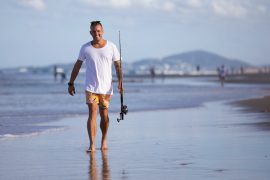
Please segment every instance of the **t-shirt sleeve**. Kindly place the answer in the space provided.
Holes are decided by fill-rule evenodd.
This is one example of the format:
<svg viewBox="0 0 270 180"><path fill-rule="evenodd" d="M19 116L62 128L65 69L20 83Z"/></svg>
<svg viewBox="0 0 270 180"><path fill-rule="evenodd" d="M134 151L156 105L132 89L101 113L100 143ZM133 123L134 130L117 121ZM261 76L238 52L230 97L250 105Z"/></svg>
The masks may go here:
<svg viewBox="0 0 270 180"><path fill-rule="evenodd" d="M85 49L83 45L81 48L77 59L81 61L85 61L86 57L85 56Z"/></svg>
<svg viewBox="0 0 270 180"><path fill-rule="evenodd" d="M120 60L120 54L116 46L117 45L112 44L113 50L113 58L112 56L113 59L111 60L116 61Z"/></svg>

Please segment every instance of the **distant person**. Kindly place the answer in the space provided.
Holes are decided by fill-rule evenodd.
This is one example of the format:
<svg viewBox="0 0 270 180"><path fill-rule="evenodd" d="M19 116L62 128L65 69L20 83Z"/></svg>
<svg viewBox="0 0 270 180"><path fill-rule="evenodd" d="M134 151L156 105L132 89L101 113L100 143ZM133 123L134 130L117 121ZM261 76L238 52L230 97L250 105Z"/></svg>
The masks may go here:
<svg viewBox="0 0 270 180"><path fill-rule="evenodd" d="M200 70L200 65L197 65L196 68L197 72L201 71Z"/></svg>
<svg viewBox="0 0 270 180"><path fill-rule="evenodd" d="M89 111L89 115L87 125L88 132L90 143L89 149L86 151L95 151L95 139L97 131L97 123L96 121L98 108L101 119L100 126L102 133L101 146L101 150L107 150L107 134L109 123L108 111L111 95L113 94L112 79L112 64L114 63L118 80L118 89L121 94L123 92L122 81L122 72L120 64L120 55L117 49L115 44L107 40L103 39L103 27L100 21L92 21L90 27L90 33L92 37L92 41L86 43L81 47L79 55L77 60L73 68L68 86L68 90L69 94L73 96L75 93L75 89L74 82L78 74L82 64L84 61L86 64L86 71L85 88L86 102L88 106Z"/></svg>
<svg viewBox="0 0 270 180"><path fill-rule="evenodd" d="M227 72L226 74L225 66L223 65L219 68L218 69L218 74L221 85L223 88L225 80L226 76Z"/></svg>
<svg viewBox="0 0 270 180"><path fill-rule="evenodd" d="M150 73L152 81L153 83L154 81L154 79L156 75L155 70L155 68L153 67L150 68Z"/></svg>
<svg viewBox="0 0 270 180"><path fill-rule="evenodd" d="M57 66L55 64L53 72L54 77L54 81L58 80L57 79L57 73L58 75L57 70Z"/></svg>

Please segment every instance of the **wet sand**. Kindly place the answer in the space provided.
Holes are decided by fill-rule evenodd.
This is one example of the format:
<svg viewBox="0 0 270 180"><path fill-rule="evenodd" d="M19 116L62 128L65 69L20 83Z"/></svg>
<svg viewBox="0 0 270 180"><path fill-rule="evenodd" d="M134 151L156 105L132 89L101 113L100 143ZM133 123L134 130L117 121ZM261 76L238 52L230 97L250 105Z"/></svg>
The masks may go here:
<svg viewBox="0 0 270 180"><path fill-rule="evenodd" d="M241 109L243 112L244 113L252 115L256 114L255 115L259 117L260 117L260 121L256 122L253 123L253 125L262 130L266 130L270 131L270 96L263 96L265 97L251 99L243 100L232 103L234 105L242 107Z"/></svg>
<svg viewBox="0 0 270 180"><path fill-rule="evenodd" d="M226 83L255 84L256 84L266 85L264 89L266 95L262 97L257 97L255 98L238 101L231 103L232 105L240 107L243 113L247 113L249 115L253 116L257 116L259 120L259 122L255 122L252 124L261 130L266 130L270 131L270 90L268 85L270 84L270 74L268 73L259 73L257 74L251 74L235 75L231 75L227 77Z"/></svg>
<svg viewBox="0 0 270 180"><path fill-rule="evenodd" d="M270 96L264 96L264 97L252 99L244 100L236 102L235 104L237 104L244 107L245 109L246 107L246 110L253 112L259 112L270 113Z"/></svg>
<svg viewBox="0 0 270 180"><path fill-rule="evenodd" d="M115 120L119 114L111 114L111 119L109 131L109 150L104 152L98 150L94 153L86 153L85 151L88 147L88 141L85 116L71 117L49 124L55 126L65 126L64 130L48 132L36 136L0 139L0 179L79 179L145 179L149 180L164 179L253 179L267 180L270 176L270 131L259 131L250 124L260 121L260 117L256 114L250 115L241 112L238 107L216 103L209 103L202 107L195 108L129 113L125 120L119 123ZM100 131L98 131L97 146L100 146Z"/></svg>

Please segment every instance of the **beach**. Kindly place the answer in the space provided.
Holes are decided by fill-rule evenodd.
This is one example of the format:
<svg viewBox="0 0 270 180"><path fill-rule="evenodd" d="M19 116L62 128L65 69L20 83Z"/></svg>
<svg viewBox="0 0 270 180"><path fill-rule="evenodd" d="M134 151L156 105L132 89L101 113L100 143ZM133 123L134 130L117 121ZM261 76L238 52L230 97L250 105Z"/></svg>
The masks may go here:
<svg viewBox="0 0 270 180"><path fill-rule="evenodd" d="M33 83L23 89L28 94L27 98L34 98L38 96L45 100L49 96L51 101L40 107L48 111L37 115L31 111L34 116L22 116L22 120L7 114L1 116L2 120L8 119L12 122L18 122L17 127L23 127L21 131L13 128L15 125L1 121L3 131L0 140L0 179L89 179L93 180L100 179L215 179L244 179L270 179L270 156L269 152L270 146L269 140L270 132L266 125L268 113L253 109L246 112L246 107L241 103L266 96L269 92L269 87L249 84L227 84L223 87L216 83L194 79L169 79L164 82L162 81L127 84L126 102L129 107L130 111L119 124L116 120L119 116L117 105L119 96L115 95L112 101L112 109L110 113L110 120L108 150L104 151L97 150L93 153L86 153L89 143L86 127L87 115L85 105L80 100L70 99L62 90L62 85L51 84L50 88L57 92L43 92L43 88L33 89L37 86L29 88ZM58 113L61 109L54 100L60 98L62 102L69 102L65 108L72 111L64 111L64 116ZM100 146L101 133L99 129L96 140L97 147ZM83 93L78 92L77 99L83 98ZM138 95L148 93L148 98ZM9 133L5 132L5 127L9 127ZM33 105L29 104L26 109L31 109ZM2 97L9 96L4 91ZM55 103L51 110L49 105ZM14 92L13 96L21 97ZM39 87L44 87L41 83ZM248 88L248 92L243 91ZM268 102L267 98L264 102Z"/></svg>
<svg viewBox="0 0 270 180"><path fill-rule="evenodd" d="M128 114L125 120L118 123L116 119L118 115L114 112L111 116L109 134L109 150L102 152L98 150L93 153L85 153L88 146L88 139L85 126L87 116L81 116L63 119L47 125L66 127L61 130L49 132L34 136L4 139L0 140L1 179L262 179L269 179L270 174L269 131L259 131L251 124L257 121L256 116L250 116L239 112L237 108L216 102L206 104L202 107L182 109L138 112ZM97 145L99 145L100 131L97 138Z"/></svg>

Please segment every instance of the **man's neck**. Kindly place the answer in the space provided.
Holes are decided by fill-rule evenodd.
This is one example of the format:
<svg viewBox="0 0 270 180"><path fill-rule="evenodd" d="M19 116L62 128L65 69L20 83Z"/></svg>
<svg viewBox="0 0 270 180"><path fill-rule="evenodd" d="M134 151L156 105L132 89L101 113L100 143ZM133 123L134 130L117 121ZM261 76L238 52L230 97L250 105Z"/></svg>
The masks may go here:
<svg viewBox="0 0 270 180"><path fill-rule="evenodd" d="M96 48L101 48L105 46L106 44L106 40L102 39L98 40L92 40L91 42L92 46L94 46Z"/></svg>

